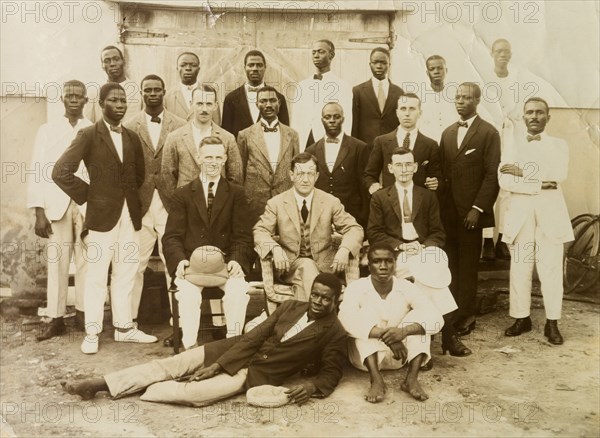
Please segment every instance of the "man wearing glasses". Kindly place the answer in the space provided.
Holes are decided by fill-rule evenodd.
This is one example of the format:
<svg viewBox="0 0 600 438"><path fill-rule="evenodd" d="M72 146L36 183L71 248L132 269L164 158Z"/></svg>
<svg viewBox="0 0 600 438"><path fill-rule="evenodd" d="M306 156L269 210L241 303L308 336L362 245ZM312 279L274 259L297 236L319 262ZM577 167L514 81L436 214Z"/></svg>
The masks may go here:
<svg viewBox="0 0 600 438"><path fill-rule="evenodd" d="M276 274L282 282L292 284L296 300L308 301L312 283L320 272L341 273L345 271L351 256L358 257L363 240L363 229L350 214L346 212L339 199L314 187L318 174L318 159L309 153L300 153L292 159L289 175L294 187L268 200L264 213L254 227L254 238L255 250L262 259L272 257ZM338 249L333 248L332 229L343 236Z"/></svg>

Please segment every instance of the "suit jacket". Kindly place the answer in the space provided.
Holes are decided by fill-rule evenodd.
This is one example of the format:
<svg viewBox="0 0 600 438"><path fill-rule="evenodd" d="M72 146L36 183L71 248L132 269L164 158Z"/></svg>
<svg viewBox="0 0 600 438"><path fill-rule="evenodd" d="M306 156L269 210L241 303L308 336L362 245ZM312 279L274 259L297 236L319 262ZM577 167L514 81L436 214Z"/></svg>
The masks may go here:
<svg viewBox="0 0 600 438"><path fill-rule="evenodd" d="M339 151L332 171L330 172L326 162L325 153L325 139L323 138L305 150L317 157L319 177L315 183L315 187L337 197L343 204L347 212L353 216L363 228L366 228L368 215L368 193L362 182L362 177L369 153L369 149L366 143L351 136L343 135Z"/></svg>
<svg viewBox="0 0 600 438"><path fill-rule="evenodd" d="M167 197L164 182L161 176L161 168L164 143L168 134L184 125L186 121L166 110L163 113L163 119L161 122L161 130L156 149L151 140L147 125L146 112L142 111L131 120L124 125L135 132L140 139L144 156L145 168L145 180L139 191L140 195L141 209L142 216L146 214L150 206L155 188L158 192L161 200L165 205L169 200Z"/></svg>
<svg viewBox="0 0 600 438"><path fill-rule="evenodd" d="M139 190L144 180L144 157L139 138L134 132L123 127L122 135L123 151L123 162L119 157L103 118L93 125L79 131L75 139L59 159L51 175L56 184L79 205L87 202L86 216L84 225L86 229L102 232L110 231L118 223L125 201L135 230L140 230L142 217ZM90 184L74 175L83 159L89 174Z"/></svg>
<svg viewBox="0 0 600 438"><path fill-rule="evenodd" d="M200 179L196 178L191 182L177 189L174 193L164 235L162 239L164 254L168 271L173 277L180 261L189 260L192 253L198 247L207 245L216 246L224 252L226 261L233 260L237 261L247 274L250 269L250 262L253 257L251 231L247 216L247 202L242 187L223 178L219 180L214 198L210 220L208 216L206 199Z"/></svg>
<svg viewBox="0 0 600 438"><path fill-rule="evenodd" d="M192 121L169 134L164 147L161 172L166 196L169 200L176 188L184 185L199 177L200 169L197 159L197 149L192 130ZM212 122L212 135L218 137L223 141L227 155L227 160L223 172L225 177L239 184L243 183L241 158L235 139L231 134ZM165 206L170 213L170 201Z"/></svg>
<svg viewBox="0 0 600 438"><path fill-rule="evenodd" d="M379 175L382 174L383 187L387 187L392 185L396 182L393 174L388 171L388 166L391 162L392 151L399 146L397 138L397 133L398 127L392 132L375 138L366 169L365 167L364 178L367 190L374 183L379 182ZM417 171L413 176L413 182L417 185L424 187L426 177L436 177L440 180L441 174L438 145L436 141L418 132L413 151L415 162L419 164Z"/></svg>
<svg viewBox="0 0 600 438"><path fill-rule="evenodd" d="M464 218L474 205L483 210L477 226L482 228L494 226L494 219L493 206L499 191L497 171L500 159L500 137L498 131L489 123L477 116L469 127L461 145L457 147L457 139L458 125L455 123L446 128L442 134L440 149L440 158L442 173L442 179L439 189L441 215L444 218L448 210L455 207L459 216Z"/></svg>
<svg viewBox="0 0 600 438"><path fill-rule="evenodd" d="M222 127L233 134L237 138L239 132L251 126L256 122L252 117L249 107L250 103L248 102L245 90L245 84L226 95L223 106ZM280 123L289 126L289 116L288 109L285 97L281 93L276 92L280 102L280 106L278 116Z"/></svg>
<svg viewBox="0 0 600 438"><path fill-rule="evenodd" d="M331 265L336 252L333 245L332 232L332 226L343 237L340 246L347 248L354 257L358 257L363 240L364 233L362 228L351 215L346 212L339 199L318 189L314 189L314 193L309 215L310 227L310 242L312 257L321 272L331 272ZM300 216L294 193L294 188L276 196L268 201L265 210L259 221L254 227L254 240L255 250L262 259L268 257L275 246L281 246L290 261L297 259L300 251L301 235ZM278 242L274 239L279 235Z"/></svg>
<svg viewBox="0 0 600 438"><path fill-rule="evenodd" d="M320 363L320 369L314 377L309 378L323 397L332 393L342 376L347 354L347 339L346 332L335 314L331 314L316 320L309 326L284 342L280 342L281 338L299 319L308 309L309 303L293 300L286 300L266 320L251 331L243 335L205 344L205 364L209 365L216 362L231 376L243 368L248 368L246 386L251 387L267 384L278 386L287 378L292 376L301 370L309 363Z"/></svg>
<svg viewBox="0 0 600 438"><path fill-rule="evenodd" d="M561 139L542 134L540 141L527 142L525 137L521 137L514 147L505 144L501 165L518 163L523 168L524 176L518 177L512 175L499 173L499 186L508 192L502 202L502 208L504 213L503 242L512 243L521 230L526 220L531 217L535 217L537 226L541 228L545 236L558 244L574 240L573 230L562 190L560 185L555 189L541 189L542 181L549 181L562 182L567 178L569 163L569 152L567 143Z"/></svg>
<svg viewBox="0 0 600 438"><path fill-rule="evenodd" d="M164 107L178 117L188 121L193 117L193 113L182 93L180 88L180 84L176 84L164 95ZM213 112L212 120L216 125L221 125L220 111L218 109Z"/></svg>
<svg viewBox="0 0 600 438"><path fill-rule="evenodd" d="M238 143L244 175L244 186L250 207L249 214L252 225L256 223L263 212L268 200L292 187L292 183L288 173L291 167L291 160L299 151L298 135L295 131L280 122L279 127L281 138L280 150L277 167L274 172L269 161L269 156L264 138L264 132L260 121L238 133Z"/></svg>
<svg viewBox="0 0 600 438"><path fill-rule="evenodd" d="M400 96L404 94L402 89L390 81L387 98L382 112L379 107L378 101L372 83L371 78L365 82L353 87L352 109L353 113L352 136L360 139L370 145L372 145L374 139L379 136L390 132L397 128L399 124L396 112L397 102Z"/></svg>
<svg viewBox="0 0 600 438"><path fill-rule="evenodd" d="M405 241L402 236L402 211L396 186L392 185L376 192L372 195L370 212L367 233L369 243L386 243L395 248ZM445 232L441 222L436 194L428 189L413 184L413 198L411 219L418 236L418 241L425 246L431 246L442 247L445 242Z"/></svg>

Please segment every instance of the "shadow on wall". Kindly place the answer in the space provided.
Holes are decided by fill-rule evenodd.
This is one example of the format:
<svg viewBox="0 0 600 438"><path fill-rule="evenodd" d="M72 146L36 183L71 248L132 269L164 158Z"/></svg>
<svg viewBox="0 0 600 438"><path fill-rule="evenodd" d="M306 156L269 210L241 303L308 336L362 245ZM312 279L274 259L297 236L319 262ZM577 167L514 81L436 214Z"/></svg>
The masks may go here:
<svg viewBox="0 0 600 438"><path fill-rule="evenodd" d="M2 201L0 207L1 255L0 287L10 287L13 296L21 298L39 294L45 296L46 261L43 251L45 240L36 237L33 230L34 218L33 211L27 208L27 183L30 178L39 178L44 176L39 170L31 169L31 157L36 134L40 125L46 122L46 99L15 96L0 98L0 120L1 130L0 145L2 171L1 176L0 197Z"/></svg>

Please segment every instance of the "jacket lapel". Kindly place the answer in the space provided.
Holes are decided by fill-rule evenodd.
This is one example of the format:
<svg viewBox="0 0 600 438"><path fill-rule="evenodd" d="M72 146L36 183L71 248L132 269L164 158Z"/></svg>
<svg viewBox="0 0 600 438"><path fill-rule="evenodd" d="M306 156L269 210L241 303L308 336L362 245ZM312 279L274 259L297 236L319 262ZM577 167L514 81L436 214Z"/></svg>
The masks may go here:
<svg viewBox="0 0 600 438"><path fill-rule="evenodd" d="M199 178L194 179L191 187L192 193L192 197L193 201L197 208L201 218L205 224L209 224L207 209L206 200L203 190L203 188Z"/></svg>
<svg viewBox="0 0 600 438"><path fill-rule="evenodd" d="M398 100L399 96L394 92L391 81L390 82L388 78L388 83L389 85L388 90L388 94L385 102L384 107L382 114L384 115L390 112L395 110L394 106L397 105Z"/></svg>
<svg viewBox="0 0 600 438"><path fill-rule="evenodd" d="M397 217L401 226L403 219L402 211L399 202L399 197L396 188L395 184L388 188L388 199L391 205L393 210Z"/></svg>
<svg viewBox="0 0 600 438"><path fill-rule="evenodd" d="M309 215L310 215L310 224L309 228L310 234L312 234L317 224L318 220L324 209L324 201L321 197L318 190L314 189L313 193L313 197L312 204Z"/></svg>
<svg viewBox="0 0 600 438"><path fill-rule="evenodd" d="M343 135L343 139L340 146L333 169L334 173L336 169L341 166L344 160L348 154L350 149L348 137L347 135Z"/></svg>
<svg viewBox="0 0 600 438"><path fill-rule="evenodd" d="M445 144L448 153L448 157L455 157L458 151L457 137L458 131L458 125L455 123L449 127L447 137L449 141Z"/></svg>
<svg viewBox="0 0 600 438"><path fill-rule="evenodd" d="M372 104L376 110L378 115L381 116L381 109L380 111L378 100L372 85L372 81L368 80L367 82L363 83L363 89L367 100L371 101Z"/></svg>
<svg viewBox="0 0 600 438"><path fill-rule="evenodd" d="M280 148L277 165L276 167L276 171L279 171L279 166L285 161L284 158L288 152L291 147L291 131L284 126L279 122L280 139L281 137L280 144ZM265 147L266 149L266 144Z"/></svg>
<svg viewBox="0 0 600 438"><path fill-rule="evenodd" d="M138 124L137 131L145 147L154 155L155 151L150 137L145 118L146 118L146 114L143 110L138 117Z"/></svg>
<svg viewBox="0 0 600 438"><path fill-rule="evenodd" d="M112 154L115 159L117 163L122 164L122 162L117 152L109 132L107 128L103 119L101 119L97 124L97 128L100 135L99 135L101 139Z"/></svg>
<svg viewBox="0 0 600 438"><path fill-rule="evenodd" d="M330 175L329 169L326 162L325 151L325 143L323 138L316 143L315 150L315 152L318 162L323 164L322 165L321 167L327 175Z"/></svg>
<svg viewBox="0 0 600 438"><path fill-rule="evenodd" d="M181 91L182 90L178 88L175 94L176 105L180 107L183 113L188 115L189 118L190 109ZM177 86L180 87L180 85Z"/></svg>
<svg viewBox="0 0 600 438"><path fill-rule="evenodd" d="M240 90L240 109L243 113L243 117L247 119L251 124L255 124L257 120L253 120L251 111L250 110L250 103L247 98L245 87L245 85L242 85L239 90Z"/></svg>
<svg viewBox="0 0 600 438"><path fill-rule="evenodd" d="M277 339L280 343L282 337L297 323L299 319L304 313L308 311L309 302L295 302L296 305L287 312L283 313L286 317L284 321L282 317L279 321L281 323L277 325L277 329L276 333ZM295 335L291 338L289 338L287 342L291 339L295 339ZM304 329L300 334L305 331ZM315 324L313 323L311 326Z"/></svg>
<svg viewBox="0 0 600 438"><path fill-rule="evenodd" d="M300 219L295 197L294 194L294 188L288 190L287 194L284 198L283 203L284 201L284 207L288 215L292 221L295 227L296 231L300 234Z"/></svg>
<svg viewBox="0 0 600 438"><path fill-rule="evenodd" d="M266 164L265 168L267 168L271 174L273 171L272 165L271 165L266 143L264 139L263 131L261 133L261 127L259 123L255 123L251 128L250 137L254 143L257 149L260 153L262 155L264 163ZM280 149L280 156L281 154L281 147Z"/></svg>
<svg viewBox="0 0 600 438"><path fill-rule="evenodd" d="M480 122L480 120L478 116L472 121L472 126L468 127L467 133L466 134L457 152L457 156L461 154L464 150L468 146L469 142L476 132L479 126Z"/></svg>
<svg viewBox="0 0 600 438"><path fill-rule="evenodd" d="M413 187L412 194L413 196L412 201L412 205L411 220L414 224L414 220L420 210L420 206L422 199L422 192L418 190L416 190L416 187L413 183Z"/></svg>
<svg viewBox="0 0 600 438"><path fill-rule="evenodd" d="M159 153L163 146L167 135L172 131L171 127L173 120L169 113L165 109L160 133L159 137L158 142L155 149L155 157Z"/></svg>
<svg viewBox="0 0 600 438"><path fill-rule="evenodd" d="M189 122L186 131L182 135L183 139L194 162L198 168L200 168L199 164L197 160L197 150L196 146L194 142L194 137L193 135L191 122Z"/></svg>
<svg viewBox="0 0 600 438"><path fill-rule="evenodd" d="M221 177L218 184L215 196L213 201L211 214L210 219L211 226L225 205L229 194L229 184L225 178ZM227 218L228 221L231 218Z"/></svg>

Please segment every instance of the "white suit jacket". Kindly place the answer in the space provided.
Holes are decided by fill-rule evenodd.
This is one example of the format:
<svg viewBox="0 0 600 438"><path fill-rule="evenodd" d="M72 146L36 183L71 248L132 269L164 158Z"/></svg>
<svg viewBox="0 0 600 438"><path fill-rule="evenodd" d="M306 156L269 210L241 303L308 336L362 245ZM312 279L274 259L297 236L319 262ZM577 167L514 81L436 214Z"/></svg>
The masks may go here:
<svg viewBox="0 0 600 438"><path fill-rule="evenodd" d="M574 239L570 218L561 188L560 183L566 179L568 171L569 154L568 145L564 140L541 133L541 140L528 142L525 137L521 137L511 144L506 144L499 168L499 186L508 192L505 205L504 218L503 241L511 244L520 231L526 219L534 215L537 224L548 238L556 243L564 243ZM515 163L523 170L524 176L520 177L500 173L500 168L505 164ZM541 190L542 181L554 181L559 183L557 190Z"/></svg>
<svg viewBox="0 0 600 438"><path fill-rule="evenodd" d="M87 119L81 118L73 128L66 117L61 118L42 125L39 129L35 141L32 160L30 169L35 169L35 174L29 175L28 196L27 207L32 208L39 207L44 208L47 218L52 221L58 221L63 217L70 203L70 197L54 183L51 176L54 165L71 143L79 130L93 124ZM87 176L82 163L76 175L83 178ZM80 206L80 210L84 213L85 206Z"/></svg>

